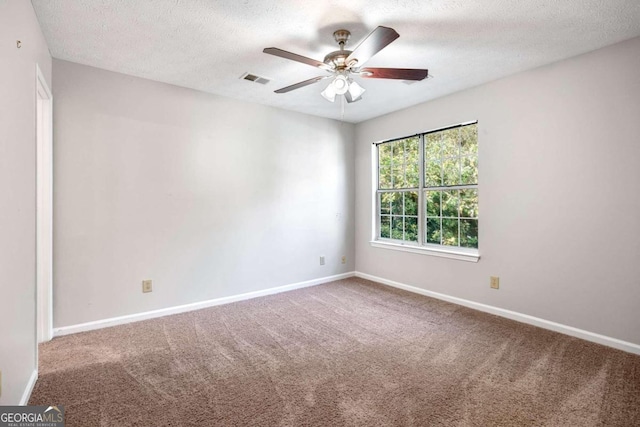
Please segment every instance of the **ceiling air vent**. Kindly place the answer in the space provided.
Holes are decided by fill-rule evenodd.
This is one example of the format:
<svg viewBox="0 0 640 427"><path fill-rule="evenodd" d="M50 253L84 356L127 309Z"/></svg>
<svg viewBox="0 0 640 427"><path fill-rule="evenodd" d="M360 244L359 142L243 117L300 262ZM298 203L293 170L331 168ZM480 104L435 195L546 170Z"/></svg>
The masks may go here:
<svg viewBox="0 0 640 427"><path fill-rule="evenodd" d="M239 78L246 80L262 84L266 84L271 81L270 80L270 79L253 74L249 73L245 73Z"/></svg>

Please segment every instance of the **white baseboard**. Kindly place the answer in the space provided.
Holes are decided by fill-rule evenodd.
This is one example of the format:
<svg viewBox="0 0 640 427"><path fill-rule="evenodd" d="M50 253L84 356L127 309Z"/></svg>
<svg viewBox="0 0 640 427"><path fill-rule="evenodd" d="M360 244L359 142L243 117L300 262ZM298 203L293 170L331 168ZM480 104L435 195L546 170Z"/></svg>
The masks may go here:
<svg viewBox="0 0 640 427"><path fill-rule="evenodd" d="M55 337L93 330L134 322L175 314L187 312L215 306L259 297L288 291L317 285L354 276L355 272L344 273L278 287L236 295L161 309L128 315L105 319L79 324L56 328L54 328L54 335Z"/></svg>
<svg viewBox="0 0 640 427"><path fill-rule="evenodd" d="M431 291L394 281L356 271L355 276L400 289L460 305L506 318L557 332L632 353L640 355L640 345L580 329L524 314L500 308Z"/></svg>
<svg viewBox="0 0 640 427"><path fill-rule="evenodd" d="M30 398L35 385L38 378L38 371L34 370L31 375L23 394L19 404L21 406L25 406L27 405Z"/></svg>

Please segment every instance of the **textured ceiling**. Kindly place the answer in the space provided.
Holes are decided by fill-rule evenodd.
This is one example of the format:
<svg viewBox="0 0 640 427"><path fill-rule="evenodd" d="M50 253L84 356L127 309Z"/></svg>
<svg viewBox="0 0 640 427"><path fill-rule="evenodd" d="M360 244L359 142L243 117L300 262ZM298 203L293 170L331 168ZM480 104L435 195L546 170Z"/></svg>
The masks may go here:
<svg viewBox="0 0 640 427"><path fill-rule="evenodd" d="M640 0L361 0L339 1L263 0L64 0L31 0L52 54L56 58L248 101L351 122L359 122L521 71L573 56L640 35ZM277 47L320 60L329 52L338 49L331 36L334 30L344 28L353 32L348 48L353 49L378 24L394 28L401 37L368 62L367 66L407 68L428 68L434 77L411 85L393 80L358 79L367 90L361 101L342 107L340 102L330 103L319 96L325 81L285 94L274 94L273 90L326 73L315 68L262 53L264 47ZM238 79L245 71L272 79L266 86Z"/></svg>

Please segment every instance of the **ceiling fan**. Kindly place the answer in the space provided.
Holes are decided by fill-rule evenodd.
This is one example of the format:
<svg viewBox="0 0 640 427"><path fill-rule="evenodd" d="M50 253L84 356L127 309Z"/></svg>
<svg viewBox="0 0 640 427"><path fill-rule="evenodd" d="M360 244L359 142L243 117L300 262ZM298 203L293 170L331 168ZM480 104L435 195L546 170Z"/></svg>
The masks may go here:
<svg viewBox="0 0 640 427"><path fill-rule="evenodd" d="M351 76L359 76L365 78L411 80L420 81L428 76L428 69L380 68L370 67L361 68L366 62L400 36L394 29L378 25L352 52L344 48L351 35L349 31L341 29L334 32L333 37L341 49L327 54L322 62L274 47L265 48L262 52L313 66L331 73L328 75L315 77L277 90L274 93L286 93L315 83L328 78L333 78L332 82L321 92L322 97L334 103L336 95L343 95L349 103L360 100L365 90Z"/></svg>

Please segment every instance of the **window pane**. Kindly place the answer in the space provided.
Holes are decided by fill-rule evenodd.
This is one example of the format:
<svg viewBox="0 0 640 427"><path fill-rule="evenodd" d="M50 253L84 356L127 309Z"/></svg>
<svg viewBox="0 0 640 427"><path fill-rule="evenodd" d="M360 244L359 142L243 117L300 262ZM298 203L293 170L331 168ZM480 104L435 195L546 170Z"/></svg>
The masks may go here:
<svg viewBox="0 0 640 427"><path fill-rule="evenodd" d="M403 141L395 141L392 143L392 175L393 177L392 188L404 188L404 146Z"/></svg>
<svg viewBox="0 0 640 427"><path fill-rule="evenodd" d="M457 159L449 159L443 161L443 185L445 186L458 185L460 182L460 170L459 161L461 160Z"/></svg>
<svg viewBox="0 0 640 427"><path fill-rule="evenodd" d="M464 189L460 191L460 216L470 218L478 218L478 194L476 189Z"/></svg>
<svg viewBox="0 0 640 427"><path fill-rule="evenodd" d="M425 164L425 186L427 187L442 186L442 171L440 162L436 161L432 161Z"/></svg>
<svg viewBox="0 0 640 427"><path fill-rule="evenodd" d="M399 141L390 142L392 153L393 158L393 162L396 164L403 164L404 148L403 140L401 140Z"/></svg>
<svg viewBox="0 0 640 427"><path fill-rule="evenodd" d="M458 218L458 190L450 190L442 192L442 217L451 217Z"/></svg>
<svg viewBox="0 0 640 427"><path fill-rule="evenodd" d="M441 244L440 232L441 234L441 222L440 218L428 218L426 221L426 243Z"/></svg>
<svg viewBox="0 0 640 427"><path fill-rule="evenodd" d="M395 215L403 215L403 193L401 192L395 192L393 193L386 193L391 195L392 203L391 213Z"/></svg>
<svg viewBox="0 0 640 427"><path fill-rule="evenodd" d="M383 143L378 145L378 155L380 164L389 164L390 160L391 152L391 147L393 143Z"/></svg>
<svg viewBox="0 0 640 427"><path fill-rule="evenodd" d="M405 155L404 162L406 167L405 176L406 174L405 188L417 188L419 185L419 137L413 137L405 140Z"/></svg>
<svg viewBox="0 0 640 427"><path fill-rule="evenodd" d="M442 219L442 231L443 235L442 244L450 246L458 246L458 219Z"/></svg>
<svg viewBox="0 0 640 427"><path fill-rule="evenodd" d="M405 183L404 170L402 164L398 165L394 163L393 172L392 171L393 179L393 184L391 188L398 189L405 188Z"/></svg>
<svg viewBox="0 0 640 427"><path fill-rule="evenodd" d="M460 246L463 247L478 248L478 220L472 219L460 219Z"/></svg>
<svg viewBox="0 0 640 427"><path fill-rule="evenodd" d="M405 188L419 188L419 163L412 164L408 164L405 173Z"/></svg>
<svg viewBox="0 0 640 427"><path fill-rule="evenodd" d="M416 242L418 235L418 217L405 217L405 241L412 241Z"/></svg>
<svg viewBox="0 0 640 427"><path fill-rule="evenodd" d="M452 129L438 132L441 136L441 150L443 158L450 157L459 157L459 128Z"/></svg>
<svg viewBox="0 0 640 427"><path fill-rule="evenodd" d="M391 237L394 239L402 240L403 238L403 217L401 216L392 216Z"/></svg>
<svg viewBox="0 0 640 427"><path fill-rule="evenodd" d="M477 175L478 177L477 168L477 157L465 157L461 159L462 165L462 169L461 184L477 184Z"/></svg>
<svg viewBox="0 0 640 427"><path fill-rule="evenodd" d="M404 213L405 215L409 215L418 216L418 192L405 192L404 195L405 210Z"/></svg>
<svg viewBox="0 0 640 427"><path fill-rule="evenodd" d="M432 217L436 216L439 217L441 213L440 210L440 203L441 191L425 191L426 209L426 215Z"/></svg>
<svg viewBox="0 0 640 427"><path fill-rule="evenodd" d="M392 159L391 154L391 147L390 143L386 143L378 145L379 171L379 188L383 189L392 188L391 175L391 163Z"/></svg>
<svg viewBox="0 0 640 427"><path fill-rule="evenodd" d="M384 167L386 168L381 168L379 171L379 189L388 189L392 188L392 184L391 169L390 167Z"/></svg>
<svg viewBox="0 0 640 427"><path fill-rule="evenodd" d="M477 155L478 144L477 139L477 126L475 123L474 125L470 125L460 128L460 133L461 155Z"/></svg>
<svg viewBox="0 0 640 427"><path fill-rule="evenodd" d="M425 136L425 158L427 162L435 160L439 160L441 156L440 153L440 135L437 133L433 133Z"/></svg>
<svg viewBox="0 0 640 427"><path fill-rule="evenodd" d="M391 213L391 209L392 193L380 193L380 213L383 214L389 214Z"/></svg>
<svg viewBox="0 0 640 427"><path fill-rule="evenodd" d="M404 148L407 159L413 159L414 163L418 161L419 149L419 137L415 136L416 137L411 137L404 140L405 146Z"/></svg>
<svg viewBox="0 0 640 427"><path fill-rule="evenodd" d="M383 238L390 238L390 217L388 216L383 216L381 217L380 230L380 237Z"/></svg>

